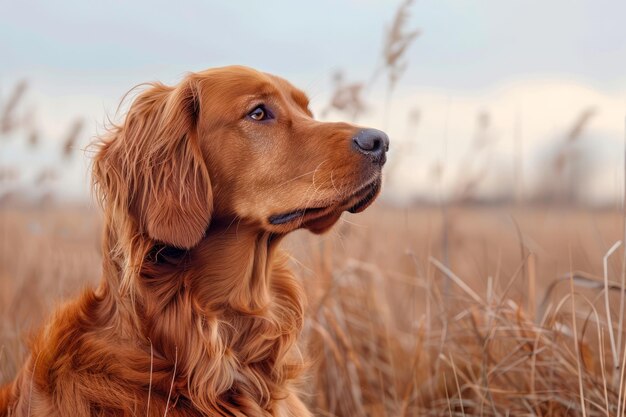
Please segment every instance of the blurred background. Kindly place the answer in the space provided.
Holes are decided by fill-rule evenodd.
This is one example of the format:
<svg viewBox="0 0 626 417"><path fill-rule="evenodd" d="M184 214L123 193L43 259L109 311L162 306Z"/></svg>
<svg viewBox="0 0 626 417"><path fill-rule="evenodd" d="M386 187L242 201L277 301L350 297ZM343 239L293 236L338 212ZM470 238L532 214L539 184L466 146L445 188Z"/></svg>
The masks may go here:
<svg viewBox="0 0 626 417"><path fill-rule="evenodd" d="M362 215L347 215L329 234L319 237L297 232L287 244L312 299L305 341L321 353L313 370L310 404L323 416L473 415L619 415L623 414L624 304L624 163L626 108L626 3L607 0L485 0L478 2L451 0L322 0L315 2L180 2L150 1L91 3L65 0L44 2L26 1L3 4L0 20L0 220L0 383L11 379L27 349L24 340L55 304L99 280L100 213L89 192L90 143L111 123L122 120L128 102L119 107L122 96L134 86L148 81L178 82L186 72L239 63L282 76L309 94L314 115L320 120L345 120L386 130L392 141L382 197Z"/></svg>
<svg viewBox="0 0 626 417"><path fill-rule="evenodd" d="M31 199L50 197L84 202L88 200L86 144L102 130L108 119L119 120L116 110L123 95L135 85L149 81L178 82L186 72L239 63L284 76L310 94L316 115L323 119L349 119L388 130L393 142L386 197L399 203L461 197L488 201L558 199L605 205L620 202L622 186L622 149L626 95L626 30L619 20L626 14L626 4L610 1L487 1L477 4L452 0L422 0L410 5L396 23L397 1L329 1L304 4L273 1L232 3L186 2L173 8L168 2L119 2L97 5L74 2L21 2L4 8L0 25L2 64L0 68L2 195L14 194Z"/></svg>

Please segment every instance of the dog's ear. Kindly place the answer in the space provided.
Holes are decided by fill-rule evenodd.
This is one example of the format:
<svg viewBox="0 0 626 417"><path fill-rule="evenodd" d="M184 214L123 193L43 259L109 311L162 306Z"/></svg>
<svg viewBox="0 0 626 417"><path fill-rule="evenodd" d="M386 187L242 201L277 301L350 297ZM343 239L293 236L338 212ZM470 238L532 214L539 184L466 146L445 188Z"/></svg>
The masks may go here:
<svg viewBox="0 0 626 417"><path fill-rule="evenodd" d="M209 224L213 208L211 182L198 139L197 124L200 107L198 84L189 78L174 88L159 84L153 84L136 98L130 108L123 124L112 129L108 138L103 141L94 161L94 182L106 206L122 215L130 216L134 228L153 239L175 247L188 249L196 245L202 238Z"/></svg>

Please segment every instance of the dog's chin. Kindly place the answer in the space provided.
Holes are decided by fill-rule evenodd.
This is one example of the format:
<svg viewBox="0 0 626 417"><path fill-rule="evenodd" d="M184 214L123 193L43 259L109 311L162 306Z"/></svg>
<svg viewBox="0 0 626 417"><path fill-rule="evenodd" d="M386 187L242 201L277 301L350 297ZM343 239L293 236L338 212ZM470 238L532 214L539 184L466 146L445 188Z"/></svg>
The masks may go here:
<svg viewBox="0 0 626 417"><path fill-rule="evenodd" d="M321 205L299 209L283 213L273 215L268 218L269 225L272 230L279 233L285 233L300 228L305 228L316 234L323 233L329 229L337 222L344 211L352 213L358 213L363 211L372 204L380 192L381 186L381 179L379 175L375 179L362 186L348 196L333 203L325 206Z"/></svg>

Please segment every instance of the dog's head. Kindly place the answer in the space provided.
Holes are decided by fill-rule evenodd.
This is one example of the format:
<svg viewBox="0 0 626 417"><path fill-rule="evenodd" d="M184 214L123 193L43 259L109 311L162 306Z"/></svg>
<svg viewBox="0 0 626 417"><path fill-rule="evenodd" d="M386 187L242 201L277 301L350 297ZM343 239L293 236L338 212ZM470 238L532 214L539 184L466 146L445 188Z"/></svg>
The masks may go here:
<svg viewBox="0 0 626 417"><path fill-rule="evenodd" d="M123 123L113 129L100 148L94 160L94 180L109 208L130 219L138 231L154 240L180 248L191 248L201 240L211 222L245 222L270 232L281 234L303 227L318 233L325 231L337 221L343 211L358 212L364 210L378 195L381 184L381 168L385 162L389 141L383 132L342 123L325 123L314 120L305 94L281 78L243 67L226 67L190 74L175 88L154 83L134 100Z"/></svg>

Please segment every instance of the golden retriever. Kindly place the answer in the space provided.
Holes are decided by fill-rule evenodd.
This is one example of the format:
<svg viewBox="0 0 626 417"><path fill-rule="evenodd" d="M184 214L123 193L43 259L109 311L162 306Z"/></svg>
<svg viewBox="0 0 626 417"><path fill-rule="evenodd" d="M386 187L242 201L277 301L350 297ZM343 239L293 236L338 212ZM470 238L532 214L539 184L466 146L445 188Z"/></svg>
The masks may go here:
<svg viewBox="0 0 626 417"><path fill-rule="evenodd" d="M93 167L93 182L104 209L103 268L101 283L57 310L30 344L30 355L14 382L0 389L0 417L169 416L306 417L311 415L293 387L305 361L295 343L303 324L303 290L287 267L287 257L277 248L285 234L302 227L318 234L331 228L343 211L362 212L378 196L389 140L383 132L343 123L325 123L314 120L305 94L283 79L245 67L233 66L189 74L175 87L154 83L135 98L123 122L98 141Z"/></svg>

